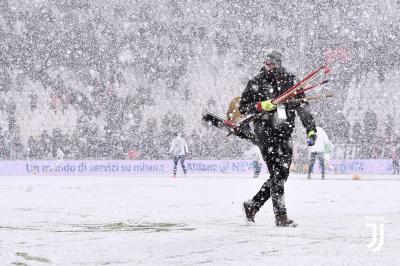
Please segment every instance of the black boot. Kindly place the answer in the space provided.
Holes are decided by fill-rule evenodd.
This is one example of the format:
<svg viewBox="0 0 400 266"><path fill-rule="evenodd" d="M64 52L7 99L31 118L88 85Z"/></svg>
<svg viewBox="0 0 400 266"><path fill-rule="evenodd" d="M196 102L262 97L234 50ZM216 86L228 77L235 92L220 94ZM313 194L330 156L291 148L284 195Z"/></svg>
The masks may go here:
<svg viewBox="0 0 400 266"><path fill-rule="evenodd" d="M276 226L279 227L295 227L298 225L292 221L293 220L288 219L287 215L285 214L283 215L276 215Z"/></svg>
<svg viewBox="0 0 400 266"><path fill-rule="evenodd" d="M256 223L255 222L254 218L258 210L256 209L255 204L252 200L250 200L243 203L243 211L245 215L247 221L252 223Z"/></svg>

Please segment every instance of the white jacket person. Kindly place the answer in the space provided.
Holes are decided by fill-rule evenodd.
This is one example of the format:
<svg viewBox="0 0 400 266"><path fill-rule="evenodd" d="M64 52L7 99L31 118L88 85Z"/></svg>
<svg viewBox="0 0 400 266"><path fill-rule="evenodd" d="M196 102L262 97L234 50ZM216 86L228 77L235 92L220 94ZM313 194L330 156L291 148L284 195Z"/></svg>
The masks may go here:
<svg viewBox="0 0 400 266"><path fill-rule="evenodd" d="M313 152L330 153L331 151L333 146L326 133L322 128L318 126L317 129L317 138L315 144L315 145L310 147L310 152L313 153Z"/></svg>
<svg viewBox="0 0 400 266"><path fill-rule="evenodd" d="M170 153L174 156L176 157L179 156L186 156L186 155L189 151L187 144L184 138L182 138L181 133L178 133L176 137L172 140L169 152Z"/></svg>

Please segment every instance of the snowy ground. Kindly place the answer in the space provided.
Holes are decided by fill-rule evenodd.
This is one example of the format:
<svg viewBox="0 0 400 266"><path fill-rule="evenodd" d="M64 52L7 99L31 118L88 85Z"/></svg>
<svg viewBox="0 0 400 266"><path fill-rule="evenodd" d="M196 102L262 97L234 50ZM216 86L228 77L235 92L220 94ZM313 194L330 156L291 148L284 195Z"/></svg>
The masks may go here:
<svg viewBox="0 0 400 266"><path fill-rule="evenodd" d="M257 216L255 226L244 226L240 204L255 193L264 180L240 177L190 177L186 178L146 177L0 177L0 265L198 265L327 265L400 265L400 177L384 176L373 176L369 180L353 181L348 177L339 177L346 180L338 180L336 176L329 176L327 181L316 180L308 181L292 174L287 184L286 200L290 217L300 224L298 228L275 228L271 204L267 203ZM372 230L367 223L384 223L384 242L382 248L375 252L368 245L372 240Z"/></svg>

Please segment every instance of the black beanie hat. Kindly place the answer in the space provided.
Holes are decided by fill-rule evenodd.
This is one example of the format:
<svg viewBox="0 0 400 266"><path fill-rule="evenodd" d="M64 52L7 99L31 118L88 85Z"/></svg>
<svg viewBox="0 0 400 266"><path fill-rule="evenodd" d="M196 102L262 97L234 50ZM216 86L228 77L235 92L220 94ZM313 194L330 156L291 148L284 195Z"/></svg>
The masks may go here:
<svg viewBox="0 0 400 266"><path fill-rule="evenodd" d="M281 66L282 62L282 57L283 57L281 53L277 51L273 50L267 54L265 58L264 63L269 62L273 63L279 66Z"/></svg>

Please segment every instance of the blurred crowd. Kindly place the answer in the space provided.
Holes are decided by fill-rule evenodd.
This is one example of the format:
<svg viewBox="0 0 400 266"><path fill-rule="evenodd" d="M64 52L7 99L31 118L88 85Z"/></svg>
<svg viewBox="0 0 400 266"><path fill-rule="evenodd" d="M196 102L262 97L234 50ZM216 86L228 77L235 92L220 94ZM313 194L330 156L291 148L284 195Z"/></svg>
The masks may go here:
<svg viewBox="0 0 400 266"><path fill-rule="evenodd" d="M200 120L200 111L220 110L221 100L213 98L218 87L215 83L220 72L219 63L235 54L231 65L245 73L253 73L257 68L266 48L286 46L292 62L301 62L300 66L313 65L321 59L309 56L315 54L322 55L327 43L314 41L328 38L326 26L314 28L315 39L291 38L302 31L298 22L304 20L301 14L288 20L276 14L291 10L292 6L284 3L272 7L261 1L253 5L231 5L229 1L191 2L191 9L179 1L150 1L139 4L135 2L122 4L83 0L36 1L17 4L13 1L0 1L0 159L45 159L56 158L59 150L69 159L164 159L173 134L179 131L184 133L192 152L191 157L195 159L214 158L237 158L247 143L232 137L226 139L226 133L203 125ZM365 114L358 124L350 125L343 114L331 111L341 107L324 104L319 106L317 119L322 121L336 147L347 147L337 157L349 156L348 149L352 149L351 158L386 158L389 154L384 146L399 142L393 123L389 122L384 130L378 128L378 123L373 110ZM201 91L205 99L199 99L189 87L195 74L190 67L194 57L204 61L211 74L200 76L198 80L209 80L209 91ZM271 16L270 23L291 33L276 39L274 31L254 33L255 27L266 12ZM367 57L357 58L357 64L347 66L346 75L356 75L361 68L369 72L371 65ZM177 98L181 105L202 106L189 113L174 111L175 106L166 108L167 102ZM390 26L378 31L383 36L374 36L374 40L384 37L387 31L397 37ZM369 54L384 54L372 47L364 47ZM339 85L343 85L350 77L337 77ZM387 62L397 57L393 55L378 59ZM342 44L345 40L351 46L352 40L338 38ZM327 3L318 6L330 10ZM300 54L296 49L301 46L305 49ZM361 28L359 34L370 34L366 31ZM211 61L219 62L215 65L209 65ZM314 45L306 45L309 40ZM299 159L302 153L299 149Z"/></svg>

